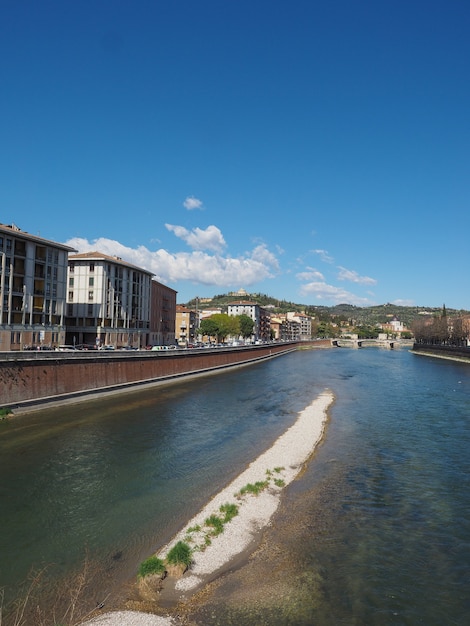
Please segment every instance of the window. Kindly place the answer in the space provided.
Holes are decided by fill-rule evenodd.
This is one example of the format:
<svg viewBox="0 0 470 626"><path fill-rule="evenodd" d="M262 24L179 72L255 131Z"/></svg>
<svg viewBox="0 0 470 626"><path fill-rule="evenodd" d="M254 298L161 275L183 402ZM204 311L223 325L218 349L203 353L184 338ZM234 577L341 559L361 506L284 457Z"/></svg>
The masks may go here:
<svg viewBox="0 0 470 626"><path fill-rule="evenodd" d="M70 273L74 273L75 265L75 263L73 262L69 262L69 269Z"/></svg>
<svg viewBox="0 0 470 626"><path fill-rule="evenodd" d="M68 294L68 299L69 301L73 301L73 291L69 291Z"/></svg>
<svg viewBox="0 0 470 626"><path fill-rule="evenodd" d="M88 299L89 301L93 301L93 291L89 291L88 294Z"/></svg>
<svg viewBox="0 0 470 626"><path fill-rule="evenodd" d="M94 285L94 277L89 277L89 287L93 287Z"/></svg>
<svg viewBox="0 0 470 626"><path fill-rule="evenodd" d="M90 272L94 272L95 266L94 262L90 262L89 269Z"/></svg>

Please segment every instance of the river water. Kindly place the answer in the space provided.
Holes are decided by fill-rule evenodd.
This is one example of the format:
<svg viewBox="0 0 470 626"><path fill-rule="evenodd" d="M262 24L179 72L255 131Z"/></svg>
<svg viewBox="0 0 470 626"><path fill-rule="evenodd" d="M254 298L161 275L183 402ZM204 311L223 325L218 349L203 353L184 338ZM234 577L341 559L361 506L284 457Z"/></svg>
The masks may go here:
<svg viewBox="0 0 470 626"><path fill-rule="evenodd" d="M297 591L267 605L246 611L236 604L215 599L213 607L199 612L200 624L346 625L419 624L470 624L470 365L419 356L404 350L366 348L300 351L245 368L84 403L51 409L0 423L0 470L1 482L0 585L13 591L31 568L51 564L51 575L65 576L83 561L85 552L104 573L96 593L106 595L135 574L139 562L169 540L176 530L292 424L297 414L327 386L336 394L326 438L302 478L287 490L284 511L273 530L273 542L283 539L282 550ZM228 581L227 596L235 590Z"/></svg>

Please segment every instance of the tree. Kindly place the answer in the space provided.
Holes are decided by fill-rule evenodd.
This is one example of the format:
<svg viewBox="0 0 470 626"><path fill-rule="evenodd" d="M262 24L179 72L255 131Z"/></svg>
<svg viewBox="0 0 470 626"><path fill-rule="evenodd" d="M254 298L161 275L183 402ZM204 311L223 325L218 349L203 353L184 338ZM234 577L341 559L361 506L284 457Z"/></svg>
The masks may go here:
<svg viewBox="0 0 470 626"><path fill-rule="evenodd" d="M238 336L240 333L239 323L238 318L234 316L230 316L224 313L211 315L211 319L216 323L217 327L216 335L217 337L217 342L224 341L228 335Z"/></svg>
<svg viewBox="0 0 470 626"><path fill-rule="evenodd" d="M240 314L242 315L237 316L239 321L239 327L241 336L245 339L249 337L253 334L254 322L249 316L245 314Z"/></svg>
<svg viewBox="0 0 470 626"><path fill-rule="evenodd" d="M217 336L218 326L215 320L214 321L211 317L209 318L202 319L200 324L199 331L201 335L209 337L209 338Z"/></svg>

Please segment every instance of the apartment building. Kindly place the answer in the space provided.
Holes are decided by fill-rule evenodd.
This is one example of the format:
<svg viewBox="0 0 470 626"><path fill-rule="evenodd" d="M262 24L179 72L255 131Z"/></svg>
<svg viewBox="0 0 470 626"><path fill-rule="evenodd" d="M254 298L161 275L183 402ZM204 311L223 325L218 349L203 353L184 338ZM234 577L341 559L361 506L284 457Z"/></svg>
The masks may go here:
<svg viewBox="0 0 470 626"><path fill-rule="evenodd" d="M252 339L266 341L270 340L271 336L270 314L256 303L249 301L239 301L228 304L227 311L229 316L248 315L254 322Z"/></svg>
<svg viewBox="0 0 470 626"><path fill-rule="evenodd" d="M298 323L298 336L296 339L301 341L310 340L312 336L312 318L304 313L288 312L287 315L287 320Z"/></svg>
<svg viewBox="0 0 470 626"><path fill-rule="evenodd" d="M177 292L169 287L152 279L151 288L151 307L150 330L150 338L149 345L159 345L164 346L175 345L176 304Z"/></svg>
<svg viewBox="0 0 470 626"><path fill-rule="evenodd" d="M152 273L123 261L120 257L110 256L98 252L69 255L68 271L66 326L67 326L66 343L70 345L83 345L119 348L142 348L150 343L151 293Z"/></svg>
<svg viewBox="0 0 470 626"><path fill-rule="evenodd" d="M67 260L69 252L77 252L73 248L27 233L16 226L0 224L0 351L12 351L26 349L54 348L63 343L65 338L65 308L67 281Z"/></svg>
<svg viewBox="0 0 470 626"><path fill-rule="evenodd" d="M175 328L176 332L175 337L178 345L183 346L191 345L197 341L197 334L199 326L199 320L198 315L195 311L188 308L183 305L176 305L176 321Z"/></svg>

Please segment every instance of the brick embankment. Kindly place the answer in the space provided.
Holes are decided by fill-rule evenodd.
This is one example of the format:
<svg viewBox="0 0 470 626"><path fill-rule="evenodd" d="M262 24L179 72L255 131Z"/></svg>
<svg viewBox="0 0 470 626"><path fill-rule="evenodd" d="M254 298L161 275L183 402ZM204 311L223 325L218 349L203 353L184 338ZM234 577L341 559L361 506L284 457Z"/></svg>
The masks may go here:
<svg viewBox="0 0 470 626"><path fill-rule="evenodd" d="M91 352L63 353L59 352L5 353L0 357L0 407L20 409L60 400L75 399L94 393L115 391L138 385L174 380L184 376L214 372L225 368L246 365L296 350L300 346L325 347L322 342L293 342L238 348L229 348L148 352Z"/></svg>

